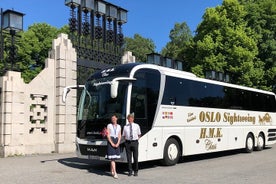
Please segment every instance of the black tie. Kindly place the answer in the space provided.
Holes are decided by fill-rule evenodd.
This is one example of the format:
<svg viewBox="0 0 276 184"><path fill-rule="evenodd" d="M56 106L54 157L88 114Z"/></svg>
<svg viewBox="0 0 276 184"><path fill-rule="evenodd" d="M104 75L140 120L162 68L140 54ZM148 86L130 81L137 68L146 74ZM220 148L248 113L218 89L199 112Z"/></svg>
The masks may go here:
<svg viewBox="0 0 276 184"><path fill-rule="evenodd" d="M133 138L132 123L130 123L130 140L134 139Z"/></svg>

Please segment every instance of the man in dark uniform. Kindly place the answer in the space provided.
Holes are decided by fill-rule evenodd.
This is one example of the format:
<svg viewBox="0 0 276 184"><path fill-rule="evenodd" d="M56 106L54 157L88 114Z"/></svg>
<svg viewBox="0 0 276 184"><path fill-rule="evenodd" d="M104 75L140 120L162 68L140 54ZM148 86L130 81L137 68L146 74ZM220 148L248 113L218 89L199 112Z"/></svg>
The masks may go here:
<svg viewBox="0 0 276 184"><path fill-rule="evenodd" d="M122 136L124 137L125 141L125 145L127 157L128 165L128 176L131 176L133 171L134 171L134 176L138 176L138 151L139 143L138 141L141 135L141 132L140 127L138 124L134 123L134 116L133 114L129 114L127 117L129 123L128 124L124 126L124 128ZM133 155L134 162L133 169L132 166L132 157Z"/></svg>

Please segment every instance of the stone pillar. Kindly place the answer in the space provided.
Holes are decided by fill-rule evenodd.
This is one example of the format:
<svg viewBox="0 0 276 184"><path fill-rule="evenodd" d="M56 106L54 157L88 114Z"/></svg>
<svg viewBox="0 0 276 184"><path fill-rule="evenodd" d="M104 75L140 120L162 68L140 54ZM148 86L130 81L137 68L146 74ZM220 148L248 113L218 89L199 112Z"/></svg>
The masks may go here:
<svg viewBox="0 0 276 184"><path fill-rule="evenodd" d="M25 126L24 117L24 98L25 84L21 78L21 73L17 72L8 71L0 80L0 86L2 87L1 96L1 120L0 125L1 123L0 132L0 156L5 157L13 155L20 155L24 154L24 124Z"/></svg>
<svg viewBox="0 0 276 184"><path fill-rule="evenodd" d="M56 133L55 136L56 148L56 152L71 152L75 150L75 145L74 145L76 134L76 115L77 111L76 102L77 99L76 90L72 90L69 94L66 100L66 104L62 102L62 96L64 87L72 85L77 85L77 61L76 52L72 45L71 41L69 40L67 35L61 33L58 38L59 39L54 40L52 48L56 51L51 53L51 57L56 60L56 75L55 79L56 83L56 125L55 129Z"/></svg>
<svg viewBox="0 0 276 184"><path fill-rule="evenodd" d="M122 64L131 63L135 63L136 59L136 57L132 55L132 52L128 51L126 51L122 57L121 62Z"/></svg>

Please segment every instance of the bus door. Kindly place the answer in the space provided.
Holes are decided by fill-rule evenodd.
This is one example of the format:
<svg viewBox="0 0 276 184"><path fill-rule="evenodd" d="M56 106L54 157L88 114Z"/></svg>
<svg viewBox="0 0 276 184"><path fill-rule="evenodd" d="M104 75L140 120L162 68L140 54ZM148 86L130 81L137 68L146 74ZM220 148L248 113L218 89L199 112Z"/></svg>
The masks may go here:
<svg viewBox="0 0 276 184"><path fill-rule="evenodd" d="M137 80L133 82L131 96L131 108L129 112L134 113L135 119L134 121L140 125L142 136L139 142L139 161L148 160L149 149L148 151L149 146L153 144L151 138L151 134L153 122L155 116L158 99L159 95L160 81L160 75L159 71L150 69L140 69L135 73L134 77Z"/></svg>

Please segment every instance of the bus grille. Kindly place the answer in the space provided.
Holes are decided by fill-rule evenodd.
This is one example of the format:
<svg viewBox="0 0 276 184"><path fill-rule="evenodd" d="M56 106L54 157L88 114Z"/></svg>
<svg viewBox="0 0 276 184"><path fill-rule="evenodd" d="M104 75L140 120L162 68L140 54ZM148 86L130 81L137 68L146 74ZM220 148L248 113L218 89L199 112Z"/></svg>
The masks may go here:
<svg viewBox="0 0 276 184"><path fill-rule="evenodd" d="M100 156L104 157L106 154L107 150L107 146L105 145L106 146L96 145L85 145L79 144L80 151L82 155L89 155Z"/></svg>
<svg viewBox="0 0 276 184"><path fill-rule="evenodd" d="M268 141L275 141L276 139L276 129L269 129L268 132Z"/></svg>

